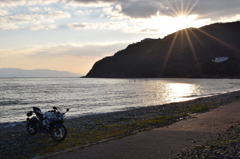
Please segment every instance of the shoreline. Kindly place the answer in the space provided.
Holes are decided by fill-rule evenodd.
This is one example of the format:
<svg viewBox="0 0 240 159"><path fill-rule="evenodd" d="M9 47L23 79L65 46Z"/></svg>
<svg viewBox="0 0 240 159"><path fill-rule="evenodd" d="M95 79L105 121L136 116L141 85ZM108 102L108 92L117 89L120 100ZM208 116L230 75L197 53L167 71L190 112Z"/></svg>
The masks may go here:
<svg viewBox="0 0 240 159"><path fill-rule="evenodd" d="M81 117L72 119L69 119L64 123L69 132L67 138L59 144L54 141L50 137L45 134L38 134L34 136L28 136L25 130L25 125L20 125L13 127L4 128L0 133L0 146L1 144L0 155L6 158L10 157L15 157L22 158L26 157L30 158L54 152L66 150L75 147L82 147L91 145L97 142L106 141L123 137L142 131L165 126L187 118L190 114L206 112L212 109L214 109L220 106L239 101L240 97L240 91L239 91L222 94L209 97L195 99L193 100L173 103L155 106L144 107L120 112L115 112ZM106 134L106 132L110 132L111 130L112 134ZM160 119L156 123L155 119ZM41 146L41 150L37 149Z"/></svg>
<svg viewBox="0 0 240 159"><path fill-rule="evenodd" d="M155 107L159 108L161 107L165 107L169 105L173 105L177 104L177 105L182 103L189 102L197 100L198 103L202 101L200 100L205 100L205 98L215 98L215 96L227 95L228 94L234 93L234 94L239 92L239 97L240 95L240 90L232 90L234 91L230 91L214 94L216 95L207 95L198 97L184 101L175 102L163 104L157 105L153 105L141 107L136 107L126 108L126 110L123 110L111 112L95 113L84 115L76 116L72 116L66 117L66 121L72 120L80 118L92 118L100 116L111 116L125 114L126 112L137 111L142 111L141 109L145 110L154 109ZM4 122L0 123L0 128L3 129L11 127L19 126L24 125L26 121L24 120L22 121ZM128 112L127 114L129 114ZM198 101L199 100L201 101Z"/></svg>

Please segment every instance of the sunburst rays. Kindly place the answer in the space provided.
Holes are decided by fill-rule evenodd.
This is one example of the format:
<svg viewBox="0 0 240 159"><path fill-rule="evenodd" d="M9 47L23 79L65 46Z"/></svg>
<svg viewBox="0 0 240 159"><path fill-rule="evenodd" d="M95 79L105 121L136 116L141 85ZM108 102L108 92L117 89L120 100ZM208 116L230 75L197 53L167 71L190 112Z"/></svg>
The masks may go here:
<svg viewBox="0 0 240 159"><path fill-rule="evenodd" d="M240 53L240 50L239 50L228 44L221 40L206 32L201 29L198 29L200 32L204 34L218 42L233 50L239 53Z"/></svg>
<svg viewBox="0 0 240 159"><path fill-rule="evenodd" d="M200 72L202 71L200 66L198 57L196 51L195 46L198 44L194 45L193 43L193 39L196 39L199 44L197 45L200 45L204 47L207 51L209 51L208 48L201 39L197 36L196 32L197 31L207 36L217 42L239 53L240 53L240 50L237 49L223 41L204 31L202 29L196 28L196 31L194 31L191 29L185 29L181 31L174 33L174 37L172 37L172 40L170 45L168 49L168 51L162 66L162 72L163 74L166 67L173 50L174 47L177 40L178 39L182 40L181 44L183 48L183 43L187 42L190 48L196 64ZM192 13L193 10L199 1L200 0L196 0L195 3L190 3L194 1L188 0L183 0L177 1L175 0L175 6L174 6L167 1L166 2L171 10L171 13L169 10L169 14L174 17L182 17L180 16L186 17L190 16L192 14L198 14L195 12L196 13ZM185 36L185 42L184 40L183 36L184 38Z"/></svg>
<svg viewBox="0 0 240 159"><path fill-rule="evenodd" d="M191 2L193 1L189 0L179 0L181 1L177 0L179 1L174 0L175 4L174 2L175 7L170 3L168 2L170 1L165 0L165 3L168 4L168 5L171 10L167 12L172 16L175 17L179 17L183 16L185 17L189 16L192 11L199 1L200 0L196 0L191 6ZM188 1L187 2L187 3L184 2Z"/></svg>
<svg viewBox="0 0 240 159"><path fill-rule="evenodd" d="M199 0L198 0L194 3L191 6L191 0L188 0L186 5L185 6L184 0L181 0L179 5L176 0L175 1L175 9L167 0L166 2L169 6L171 8L172 12L169 12L172 16L177 17L185 17L189 16L192 11L197 4ZM187 38L187 40L190 47L195 60L197 64L198 67L199 65L197 57L194 46L192 43L192 40L187 29L186 29L182 32L181 30L180 35L180 37L183 45L183 35L184 33ZM164 71L168 61L171 54L177 38L178 38L179 34L179 32L176 32L170 46L164 61L163 68L162 70Z"/></svg>

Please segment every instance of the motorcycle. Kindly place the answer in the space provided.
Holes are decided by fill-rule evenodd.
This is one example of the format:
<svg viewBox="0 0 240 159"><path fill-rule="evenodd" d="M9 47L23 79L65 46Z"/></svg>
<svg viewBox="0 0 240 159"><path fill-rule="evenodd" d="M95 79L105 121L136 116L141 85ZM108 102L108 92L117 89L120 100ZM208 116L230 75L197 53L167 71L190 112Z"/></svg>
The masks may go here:
<svg viewBox="0 0 240 159"><path fill-rule="evenodd" d="M67 130L65 126L63 124L65 120L65 114L67 111L68 113L69 109L66 109L66 112L64 113L59 112L59 110L55 107L53 107L53 110L48 111L44 113L37 107L33 107L33 111L31 111L27 112L27 116L26 129L28 134L30 135L34 135L38 132L46 133L47 134L51 136L53 140L58 141L62 141L66 138L67 134ZM36 116L31 117L33 114L34 112Z"/></svg>

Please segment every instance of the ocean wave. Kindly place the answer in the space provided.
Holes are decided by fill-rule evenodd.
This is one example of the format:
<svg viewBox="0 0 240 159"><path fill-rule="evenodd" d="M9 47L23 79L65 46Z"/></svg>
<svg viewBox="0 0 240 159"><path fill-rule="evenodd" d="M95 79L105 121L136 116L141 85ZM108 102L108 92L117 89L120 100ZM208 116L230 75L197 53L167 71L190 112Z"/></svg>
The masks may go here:
<svg viewBox="0 0 240 159"><path fill-rule="evenodd" d="M58 102L56 101L51 100L47 101L28 101L14 100L10 100L6 101L6 100L4 101L0 101L0 106L15 105L28 105L32 104L31 105L41 104L45 103L43 104L52 104Z"/></svg>
<svg viewBox="0 0 240 159"><path fill-rule="evenodd" d="M0 123L0 128L6 128L18 126L22 126L25 125L24 121L20 122L12 122L4 123Z"/></svg>
<svg viewBox="0 0 240 159"><path fill-rule="evenodd" d="M11 101L2 101L1 100L0 105L6 106L7 105L18 105L22 102L21 101L15 100Z"/></svg>

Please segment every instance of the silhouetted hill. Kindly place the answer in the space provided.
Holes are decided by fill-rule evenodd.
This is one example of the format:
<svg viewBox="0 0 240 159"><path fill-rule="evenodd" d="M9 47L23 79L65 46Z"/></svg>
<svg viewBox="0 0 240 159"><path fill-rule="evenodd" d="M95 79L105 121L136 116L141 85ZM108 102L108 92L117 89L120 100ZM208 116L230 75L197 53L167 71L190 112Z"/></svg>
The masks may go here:
<svg viewBox="0 0 240 159"><path fill-rule="evenodd" d="M0 77L79 77L82 75L64 71L60 71L44 69L25 70L22 69L12 68L1 68L0 71Z"/></svg>
<svg viewBox="0 0 240 159"><path fill-rule="evenodd" d="M130 45L125 49L116 53L114 56L106 57L95 63L93 67L85 77L116 78L128 78L151 77L186 77L209 78L218 78L231 77L236 78L240 77L240 22L234 22L232 23L219 23L206 26L199 28L190 28L179 31L167 36L162 39L146 39L135 44Z"/></svg>

